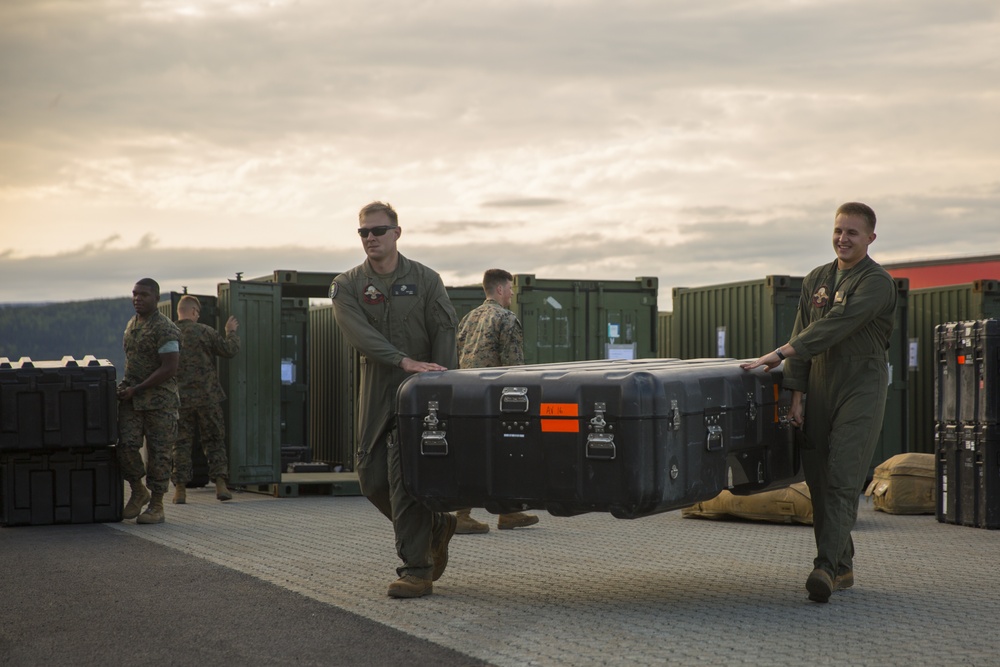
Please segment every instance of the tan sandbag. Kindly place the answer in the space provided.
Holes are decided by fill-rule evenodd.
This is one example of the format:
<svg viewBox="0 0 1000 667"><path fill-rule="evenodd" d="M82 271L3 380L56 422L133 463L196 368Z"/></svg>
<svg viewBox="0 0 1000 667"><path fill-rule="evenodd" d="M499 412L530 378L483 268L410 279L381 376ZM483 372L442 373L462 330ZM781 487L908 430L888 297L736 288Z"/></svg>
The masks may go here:
<svg viewBox="0 0 1000 667"><path fill-rule="evenodd" d="M936 510L936 488L935 455L928 453L907 453L894 456L877 466L874 472L872 481L865 491L865 496L874 503L874 510L895 514L934 514Z"/></svg>
<svg viewBox="0 0 1000 667"><path fill-rule="evenodd" d="M813 509L808 487L803 481L786 487L747 496L739 496L723 490L716 498L682 509L682 517L689 518L724 520L738 519L791 524L813 524Z"/></svg>

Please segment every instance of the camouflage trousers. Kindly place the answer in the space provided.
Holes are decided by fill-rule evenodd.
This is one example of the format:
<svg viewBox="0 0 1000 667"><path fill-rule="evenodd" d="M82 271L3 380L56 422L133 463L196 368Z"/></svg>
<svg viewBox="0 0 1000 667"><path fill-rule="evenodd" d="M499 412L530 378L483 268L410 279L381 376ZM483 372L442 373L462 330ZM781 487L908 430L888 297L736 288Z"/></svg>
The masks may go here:
<svg viewBox="0 0 1000 667"><path fill-rule="evenodd" d="M118 459L124 479L132 483L146 478L146 485L151 492L166 493L168 489L171 449L177 436L178 428L178 414L176 410L134 410L130 401L120 401L118 419L119 437L117 448ZM145 440L147 464L144 464L140 451Z"/></svg>
<svg viewBox="0 0 1000 667"><path fill-rule="evenodd" d="M179 411L178 436L174 444L172 453L173 463L171 478L176 487L191 481L193 476L192 449L196 441L204 452L208 462L210 479L215 480L219 478L228 479L228 461L225 441L224 420L221 404L217 403L211 405L191 408L183 408Z"/></svg>

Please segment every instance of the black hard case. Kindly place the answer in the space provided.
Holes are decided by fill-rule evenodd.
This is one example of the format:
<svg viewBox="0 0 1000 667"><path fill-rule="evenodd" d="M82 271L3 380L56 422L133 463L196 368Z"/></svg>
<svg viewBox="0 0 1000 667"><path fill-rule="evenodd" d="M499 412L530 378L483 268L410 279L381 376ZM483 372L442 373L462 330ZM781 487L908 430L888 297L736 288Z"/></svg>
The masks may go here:
<svg viewBox="0 0 1000 667"><path fill-rule="evenodd" d="M0 525L11 526L117 522L122 520L123 506L123 482L114 447L86 450L82 449L41 452L0 453Z"/></svg>
<svg viewBox="0 0 1000 667"><path fill-rule="evenodd" d="M76 448L109 447L117 442L117 405L115 368L109 361L88 357L78 361L69 356L59 361L33 361L25 357L16 362L0 357L0 452L15 451L33 451Z"/></svg>
<svg viewBox="0 0 1000 667"><path fill-rule="evenodd" d="M712 498L725 488L737 493L751 493L788 484L798 476L799 464L792 431L785 418L789 405L788 392L779 391L781 372L743 371L735 360L644 360L594 361L425 373L411 376L401 386L396 399L404 485L411 494L434 510L448 511L466 507L484 507L494 513L543 508L554 515L567 516L588 512L609 512L619 518L634 518L675 509Z"/></svg>
<svg viewBox="0 0 1000 667"><path fill-rule="evenodd" d="M997 424L1000 410L1000 330L1000 321L992 319L943 323L935 327L937 362L935 368L935 421L945 424Z"/></svg>
<svg viewBox="0 0 1000 667"><path fill-rule="evenodd" d="M936 435L937 465L937 518L941 522L990 529L1000 529L1000 429L995 425L969 425L939 424Z"/></svg>

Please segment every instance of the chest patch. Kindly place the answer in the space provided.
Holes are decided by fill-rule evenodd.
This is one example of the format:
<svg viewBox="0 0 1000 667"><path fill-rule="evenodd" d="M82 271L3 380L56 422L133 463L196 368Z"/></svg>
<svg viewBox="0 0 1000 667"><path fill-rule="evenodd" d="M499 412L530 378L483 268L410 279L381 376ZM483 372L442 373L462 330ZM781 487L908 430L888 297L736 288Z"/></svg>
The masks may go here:
<svg viewBox="0 0 1000 667"><path fill-rule="evenodd" d="M824 285L819 287L812 297L812 303L814 307L823 308L827 305L829 298L828 289L826 285Z"/></svg>
<svg viewBox="0 0 1000 667"><path fill-rule="evenodd" d="M369 305L378 305L385 302L385 297L373 284L369 284L365 288L362 296L365 303Z"/></svg>
<svg viewBox="0 0 1000 667"><path fill-rule="evenodd" d="M846 305L846 293L843 291L839 291L835 293L834 302L835 305Z"/></svg>
<svg viewBox="0 0 1000 667"><path fill-rule="evenodd" d="M417 284L396 284L392 286L392 296L417 296Z"/></svg>

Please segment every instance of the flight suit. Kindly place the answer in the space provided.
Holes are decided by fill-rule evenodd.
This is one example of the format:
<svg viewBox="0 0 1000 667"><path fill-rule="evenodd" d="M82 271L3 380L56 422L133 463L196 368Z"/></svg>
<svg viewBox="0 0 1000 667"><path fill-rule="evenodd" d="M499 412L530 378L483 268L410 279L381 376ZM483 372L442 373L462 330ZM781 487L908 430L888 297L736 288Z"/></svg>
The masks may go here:
<svg viewBox="0 0 1000 667"><path fill-rule="evenodd" d="M398 554L404 565L396 569L400 577L410 575L429 580L433 565L431 551L432 536L441 534L447 524L443 514L430 511L406 493L402 480L396 421L396 391L408 374L398 366L404 357L423 362L432 362L452 369L457 367L456 344L457 316L439 275L427 267L399 255L398 267L390 276L376 274L368 261L336 277L329 289L337 323L349 343L361 353L361 383L358 428L357 470L362 492L393 523Z"/></svg>
<svg viewBox="0 0 1000 667"><path fill-rule="evenodd" d="M804 280L790 344L797 354L784 362L784 388L806 392L804 431L806 436L801 451L804 474L812 496L817 554L813 567L826 569L832 577L852 570L854 549L851 532L856 521L859 498L880 433L888 390L888 345L894 323L897 289L891 276L867 255L837 281L837 262L814 269Z"/></svg>

